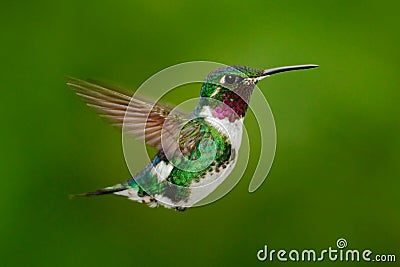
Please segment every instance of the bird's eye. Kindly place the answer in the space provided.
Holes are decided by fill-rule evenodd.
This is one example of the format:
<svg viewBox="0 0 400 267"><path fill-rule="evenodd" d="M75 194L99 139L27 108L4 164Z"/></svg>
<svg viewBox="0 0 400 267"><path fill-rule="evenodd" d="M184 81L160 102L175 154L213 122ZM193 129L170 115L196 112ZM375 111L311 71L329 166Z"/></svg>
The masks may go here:
<svg viewBox="0 0 400 267"><path fill-rule="evenodd" d="M225 78L225 83L228 84L233 84L235 82L236 78L236 76L232 75L226 75Z"/></svg>

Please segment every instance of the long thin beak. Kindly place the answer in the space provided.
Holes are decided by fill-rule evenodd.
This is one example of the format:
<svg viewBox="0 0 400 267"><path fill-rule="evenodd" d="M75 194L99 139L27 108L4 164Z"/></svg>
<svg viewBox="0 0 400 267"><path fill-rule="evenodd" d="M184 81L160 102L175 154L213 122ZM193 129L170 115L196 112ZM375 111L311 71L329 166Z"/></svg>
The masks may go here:
<svg viewBox="0 0 400 267"><path fill-rule="evenodd" d="M318 65L312 64L307 64L303 65L288 66L273 68L264 70L262 75L260 75L260 77L261 79L271 75L274 74L288 71L297 70L314 68L318 67Z"/></svg>

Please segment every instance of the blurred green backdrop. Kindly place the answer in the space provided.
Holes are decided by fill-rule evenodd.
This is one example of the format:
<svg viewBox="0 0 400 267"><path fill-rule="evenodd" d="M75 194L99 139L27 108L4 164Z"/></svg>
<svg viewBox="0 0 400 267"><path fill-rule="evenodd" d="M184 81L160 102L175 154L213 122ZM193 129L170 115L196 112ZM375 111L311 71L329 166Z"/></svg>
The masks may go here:
<svg viewBox="0 0 400 267"><path fill-rule="evenodd" d="M370 249L376 253L393 253L400 257L399 168L400 132L399 125L399 28L398 1L206 1L197 3L186 1L157 2L153 1L42 1L3 1L0 13L1 30L0 71L2 126L1 134L0 257L2 266L226 266L274 265L278 262L257 262L256 254L265 244L274 249L324 249L335 244L337 238L346 237L350 248ZM322 66L316 70L278 75L259 84L274 111L278 140L275 162L267 179L258 191L251 194L247 191L251 176L247 174L232 192L215 203L181 213L161 208L152 209L116 196L69 200L68 194L91 190L121 181L130 176L123 158L120 132L103 121L66 87L64 77L68 75L84 78L94 78L134 89L154 73L174 64L194 60L205 60L263 68L292 64L315 63ZM198 95L197 89L180 95L176 102ZM254 118L250 117L246 122L249 130L255 126ZM258 158L252 156L250 168ZM336 264L325 261L324 265Z"/></svg>

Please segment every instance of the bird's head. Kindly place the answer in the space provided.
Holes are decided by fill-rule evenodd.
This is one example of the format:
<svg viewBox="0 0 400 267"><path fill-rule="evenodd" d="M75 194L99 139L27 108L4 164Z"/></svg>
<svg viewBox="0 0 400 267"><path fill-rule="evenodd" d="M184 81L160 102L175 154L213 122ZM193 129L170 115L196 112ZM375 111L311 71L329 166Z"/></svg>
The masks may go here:
<svg viewBox="0 0 400 267"><path fill-rule="evenodd" d="M309 64L307 65L288 66L269 69L258 69L242 66L230 66L217 69L209 74L202 85L200 107L207 106L211 108L213 116L219 119L223 119L227 118L232 122L239 118L244 117L250 100L250 97L256 84L261 80L273 74L287 71L314 68L318 65Z"/></svg>

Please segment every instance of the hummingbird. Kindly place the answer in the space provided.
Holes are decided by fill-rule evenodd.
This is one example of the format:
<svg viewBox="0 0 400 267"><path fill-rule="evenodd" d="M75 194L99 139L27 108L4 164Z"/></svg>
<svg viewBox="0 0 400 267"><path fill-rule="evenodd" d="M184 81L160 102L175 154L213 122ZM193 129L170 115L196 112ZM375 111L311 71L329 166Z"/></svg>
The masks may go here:
<svg viewBox="0 0 400 267"><path fill-rule="evenodd" d="M227 66L214 70L207 76L202 84L198 104L190 114L180 111L175 112L171 106L146 100L96 82L91 82L74 78L67 78L67 85L91 107L97 110L100 115L107 118L115 125L122 127L124 131L138 139L144 140L146 144L155 147L158 151L152 160L140 172L121 183L75 196L92 196L108 194L116 194L147 205L151 207L161 206L182 210L193 206L212 192L228 177L236 163L242 139L242 132L243 122L253 90L258 82L271 75L288 71L315 68L319 65L308 64L265 69L257 69L244 66Z"/></svg>

